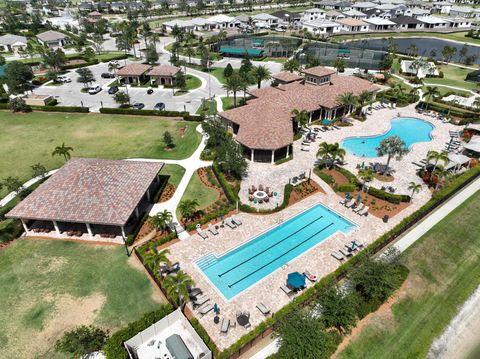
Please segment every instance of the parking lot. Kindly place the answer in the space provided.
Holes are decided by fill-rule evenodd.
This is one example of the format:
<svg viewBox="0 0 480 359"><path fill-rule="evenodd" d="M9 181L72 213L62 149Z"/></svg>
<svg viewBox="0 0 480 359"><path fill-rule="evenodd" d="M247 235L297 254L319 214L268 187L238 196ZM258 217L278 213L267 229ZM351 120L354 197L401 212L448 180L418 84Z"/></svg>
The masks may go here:
<svg viewBox="0 0 480 359"><path fill-rule="evenodd" d="M51 95L58 101L60 106L82 106L89 107L91 112L98 112L101 107L120 107L114 100L114 95L108 94L109 85L116 79L105 79L101 78L101 74L108 71L108 63L102 63L88 67L94 75L95 81L92 85L97 84L102 87L102 91L94 95L81 92L81 90L85 86L77 81L78 77L76 70L70 70L64 75L71 78L72 82L63 84L56 86L51 86L46 84L34 90L34 94L45 95ZM202 73L198 71L187 69L187 74L191 74L199 77L202 81L202 86L183 95L174 97L172 89L154 88L153 94L147 94L147 87L128 87L128 93L131 99L131 103L140 102L145 104L144 110L153 109L156 103L161 102L165 103L165 110L185 111L185 110L195 114L203 99L208 97L208 75ZM211 86L211 95L223 95L224 91L218 86ZM121 66L125 64L125 61L120 61ZM125 88L121 88L120 91L125 91Z"/></svg>

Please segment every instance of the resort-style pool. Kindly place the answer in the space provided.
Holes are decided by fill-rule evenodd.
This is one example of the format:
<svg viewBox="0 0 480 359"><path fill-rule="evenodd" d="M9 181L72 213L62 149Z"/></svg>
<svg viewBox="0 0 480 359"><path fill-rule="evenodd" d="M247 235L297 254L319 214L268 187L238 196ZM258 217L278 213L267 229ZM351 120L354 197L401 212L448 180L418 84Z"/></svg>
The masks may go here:
<svg viewBox="0 0 480 359"><path fill-rule="evenodd" d="M360 157L370 157L368 158L378 157L376 149L382 140L391 136L399 136L405 143L408 149L410 149L412 145L418 142L427 142L431 140L431 133L434 127L431 123L415 118L406 118L404 117L391 120L391 128L384 134L366 137L356 137L348 138L342 141L341 145L345 150L354 155Z"/></svg>
<svg viewBox="0 0 480 359"><path fill-rule="evenodd" d="M356 225L322 205L318 204L292 218L237 247L218 258L211 253L203 257L196 262L197 266L208 278L228 301L241 292L332 235L339 231L347 233L353 229Z"/></svg>

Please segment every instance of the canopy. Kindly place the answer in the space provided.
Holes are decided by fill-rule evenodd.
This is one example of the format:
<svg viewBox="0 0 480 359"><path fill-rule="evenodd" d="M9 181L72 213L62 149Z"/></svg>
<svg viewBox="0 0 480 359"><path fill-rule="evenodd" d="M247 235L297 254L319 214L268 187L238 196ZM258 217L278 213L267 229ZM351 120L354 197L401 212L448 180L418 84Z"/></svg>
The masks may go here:
<svg viewBox="0 0 480 359"><path fill-rule="evenodd" d="M247 54L248 56L257 57L261 57L263 53L263 49L248 49L236 47L230 47L222 46L219 51L221 53L228 55L228 54L232 55L243 56Z"/></svg>
<svg viewBox="0 0 480 359"><path fill-rule="evenodd" d="M305 276L301 274L298 272L293 272L289 274L288 273L287 284L294 289L296 289L301 288L305 286Z"/></svg>

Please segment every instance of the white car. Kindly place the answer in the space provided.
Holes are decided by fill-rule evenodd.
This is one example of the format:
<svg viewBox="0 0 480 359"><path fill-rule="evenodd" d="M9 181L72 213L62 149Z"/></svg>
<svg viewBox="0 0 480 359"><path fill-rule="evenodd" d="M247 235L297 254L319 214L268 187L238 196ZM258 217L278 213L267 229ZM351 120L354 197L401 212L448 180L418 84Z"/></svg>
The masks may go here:
<svg viewBox="0 0 480 359"><path fill-rule="evenodd" d="M88 91L89 94L92 95L99 93L102 89L100 85L96 84L96 85L91 86Z"/></svg>
<svg viewBox="0 0 480 359"><path fill-rule="evenodd" d="M70 83L72 81L70 77L63 75L57 77L57 80L64 83Z"/></svg>
<svg viewBox="0 0 480 359"><path fill-rule="evenodd" d="M286 32L286 29L285 29L281 27L278 27L274 29L276 30L274 31L279 32Z"/></svg>

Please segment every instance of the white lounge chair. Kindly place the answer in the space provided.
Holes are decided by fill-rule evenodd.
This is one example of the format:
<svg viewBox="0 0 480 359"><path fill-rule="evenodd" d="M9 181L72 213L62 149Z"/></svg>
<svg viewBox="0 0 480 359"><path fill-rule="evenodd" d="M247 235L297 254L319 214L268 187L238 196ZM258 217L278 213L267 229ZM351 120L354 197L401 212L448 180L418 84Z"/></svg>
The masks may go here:
<svg viewBox="0 0 480 359"><path fill-rule="evenodd" d="M257 303L256 307L259 309L262 314L267 315L270 313L270 309L266 307L263 303Z"/></svg>
<svg viewBox="0 0 480 359"><path fill-rule="evenodd" d="M346 258L351 256L354 254L351 252L349 252L345 250L341 249L339 249L339 252Z"/></svg>
<svg viewBox="0 0 480 359"><path fill-rule="evenodd" d="M360 203L358 206L353 209L353 212L357 212L357 213L362 210L365 206L365 204L364 203Z"/></svg>
<svg viewBox="0 0 480 359"><path fill-rule="evenodd" d="M208 230L214 235L218 235L219 233L215 227L210 224L208 226Z"/></svg>
<svg viewBox="0 0 480 359"><path fill-rule="evenodd" d="M204 239L207 239L208 237L208 235L200 228L196 228L197 233Z"/></svg>
<svg viewBox="0 0 480 359"><path fill-rule="evenodd" d="M209 304L205 306L198 311L199 314L203 316L205 315L212 310L213 310L213 306L210 304Z"/></svg>
<svg viewBox="0 0 480 359"><path fill-rule="evenodd" d="M356 202L355 199L352 199L347 203L344 205L348 208L351 208L355 203Z"/></svg>
<svg viewBox="0 0 480 359"><path fill-rule="evenodd" d="M347 203L349 199L346 197L344 198L340 201L339 202L340 204L345 205Z"/></svg>
<svg viewBox="0 0 480 359"><path fill-rule="evenodd" d="M235 222L234 224L231 218L227 218L226 220L225 218L225 224L229 227L233 229L236 228Z"/></svg>
<svg viewBox="0 0 480 359"><path fill-rule="evenodd" d="M285 285L281 285L280 288L281 290L282 288L282 292L283 290L285 294L290 295L292 292L292 290Z"/></svg>
<svg viewBox="0 0 480 359"><path fill-rule="evenodd" d="M227 333L230 325L230 321L231 320L223 318L225 319L222 320L221 328L221 332L223 333Z"/></svg>
<svg viewBox="0 0 480 359"><path fill-rule="evenodd" d="M236 217L232 217L234 216L231 217L234 224L238 226L242 225L242 224L241 220Z"/></svg>
<svg viewBox="0 0 480 359"><path fill-rule="evenodd" d="M210 300L211 299L206 296L207 295L203 295L203 296L197 298L192 301L195 306L200 306L204 304Z"/></svg>
<svg viewBox="0 0 480 359"><path fill-rule="evenodd" d="M332 257L333 257L338 260L341 261L345 260L345 257L341 254L337 252L333 252L331 253Z"/></svg>
<svg viewBox="0 0 480 359"><path fill-rule="evenodd" d="M369 207L370 206L365 206L361 211L357 212L357 214L363 216L363 215L367 216L368 215Z"/></svg>

